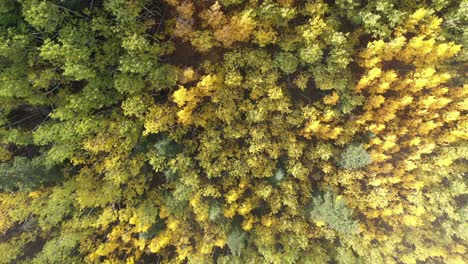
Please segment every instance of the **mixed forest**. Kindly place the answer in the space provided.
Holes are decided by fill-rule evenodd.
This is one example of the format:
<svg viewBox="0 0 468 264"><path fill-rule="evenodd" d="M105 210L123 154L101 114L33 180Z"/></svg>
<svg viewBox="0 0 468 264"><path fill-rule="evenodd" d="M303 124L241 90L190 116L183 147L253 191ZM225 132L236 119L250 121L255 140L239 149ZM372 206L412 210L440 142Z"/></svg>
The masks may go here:
<svg viewBox="0 0 468 264"><path fill-rule="evenodd" d="M36 264L61 263L201 263L350 264L435 263L461 264L468 263L468 117L467 54L468 36L468 0L217 0L0 0L0 263Z"/></svg>

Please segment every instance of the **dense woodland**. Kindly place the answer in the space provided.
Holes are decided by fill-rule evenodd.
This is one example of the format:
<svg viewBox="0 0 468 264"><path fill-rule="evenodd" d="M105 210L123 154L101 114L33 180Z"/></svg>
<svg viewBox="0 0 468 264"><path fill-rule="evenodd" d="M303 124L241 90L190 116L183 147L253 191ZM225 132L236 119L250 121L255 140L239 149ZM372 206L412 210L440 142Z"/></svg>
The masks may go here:
<svg viewBox="0 0 468 264"><path fill-rule="evenodd" d="M468 0L314 0L0 0L0 263L206 263L349 264L434 263L465 264L468 260L468 218L467 189L468 143L467 30Z"/></svg>

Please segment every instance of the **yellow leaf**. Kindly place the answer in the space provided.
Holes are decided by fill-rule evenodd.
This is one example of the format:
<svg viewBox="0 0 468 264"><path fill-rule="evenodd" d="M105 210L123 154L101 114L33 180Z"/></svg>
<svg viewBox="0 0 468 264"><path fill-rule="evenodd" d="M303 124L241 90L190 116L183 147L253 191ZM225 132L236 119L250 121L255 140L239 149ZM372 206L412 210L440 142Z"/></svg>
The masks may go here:
<svg viewBox="0 0 468 264"><path fill-rule="evenodd" d="M328 95L323 98L324 103L327 105L335 105L338 101L340 97L339 96L336 92L334 92L330 95Z"/></svg>
<svg viewBox="0 0 468 264"><path fill-rule="evenodd" d="M188 100L187 96L188 96L186 88L182 86L179 86L179 89L175 91L173 95L174 99L174 102L180 107L184 106Z"/></svg>

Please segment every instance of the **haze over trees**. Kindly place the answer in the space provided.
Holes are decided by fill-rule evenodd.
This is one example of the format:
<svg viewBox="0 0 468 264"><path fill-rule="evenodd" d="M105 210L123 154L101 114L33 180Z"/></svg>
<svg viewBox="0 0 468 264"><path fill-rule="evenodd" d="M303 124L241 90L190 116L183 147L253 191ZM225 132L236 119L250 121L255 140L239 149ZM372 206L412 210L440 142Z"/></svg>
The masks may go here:
<svg viewBox="0 0 468 264"><path fill-rule="evenodd" d="M468 0L405 1L401 0L364 1L248 0L0 0L0 263L344 263L466 263L468 252L467 160L468 156L468 88L466 82Z"/></svg>

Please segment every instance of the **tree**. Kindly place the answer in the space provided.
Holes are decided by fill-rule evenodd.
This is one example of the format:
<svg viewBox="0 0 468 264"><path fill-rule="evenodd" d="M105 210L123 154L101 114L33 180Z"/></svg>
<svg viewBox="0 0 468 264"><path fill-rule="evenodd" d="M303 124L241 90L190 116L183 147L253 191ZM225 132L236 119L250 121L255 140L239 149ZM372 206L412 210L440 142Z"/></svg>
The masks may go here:
<svg viewBox="0 0 468 264"><path fill-rule="evenodd" d="M279 1L105 0L100 1L54 0L2 0L0 10L0 263L186 263L420 263L462 263L466 256L466 188L467 130L463 40L466 1L405 1L397 0Z"/></svg>

